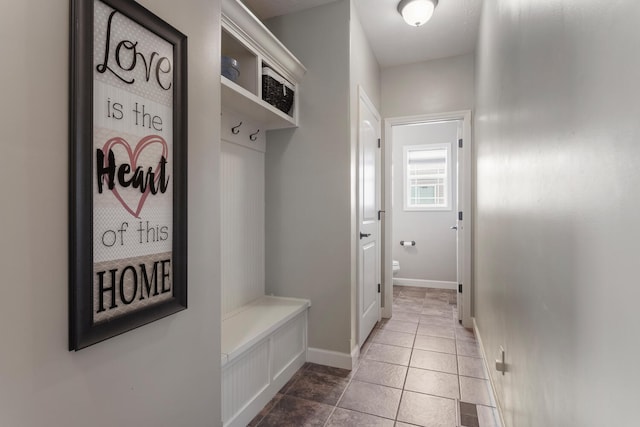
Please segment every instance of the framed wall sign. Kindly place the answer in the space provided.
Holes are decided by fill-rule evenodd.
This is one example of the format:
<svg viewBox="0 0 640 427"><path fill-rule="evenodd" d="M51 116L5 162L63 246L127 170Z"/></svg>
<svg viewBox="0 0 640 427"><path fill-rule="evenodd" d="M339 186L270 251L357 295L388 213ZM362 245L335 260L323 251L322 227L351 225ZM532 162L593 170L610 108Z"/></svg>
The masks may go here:
<svg viewBox="0 0 640 427"><path fill-rule="evenodd" d="M187 308L187 41L184 35L132 0L71 0L70 163L69 350L77 350Z"/></svg>

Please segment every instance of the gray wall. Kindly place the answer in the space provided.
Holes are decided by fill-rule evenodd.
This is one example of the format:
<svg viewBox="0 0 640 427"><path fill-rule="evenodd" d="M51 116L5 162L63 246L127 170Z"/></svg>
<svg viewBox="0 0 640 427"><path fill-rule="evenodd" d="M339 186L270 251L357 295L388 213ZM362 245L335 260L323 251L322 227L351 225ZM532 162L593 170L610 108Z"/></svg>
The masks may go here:
<svg viewBox="0 0 640 427"><path fill-rule="evenodd" d="M349 100L350 87L349 70L349 1L343 0L338 2L269 20L267 24L272 31L298 58L308 70L301 83L299 102L300 126L294 130L271 131L268 135L266 160L266 292L278 295L311 299L312 305L309 316L309 346L349 354L351 334L351 190L351 162Z"/></svg>
<svg viewBox="0 0 640 427"><path fill-rule="evenodd" d="M457 211L456 206L456 174L458 122L453 121L414 125L394 126L392 130L393 197L393 236L392 247L393 259L400 261L400 270L395 278L456 282L456 233L449 228L456 224ZM451 209L447 211L404 211L404 195L405 169L403 151L404 147L412 145L440 144L451 143ZM400 246L399 240L416 240L416 246L410 247Z"/></svg>
<svg viewBox="0 0 640 427"><path fill-rule="evenodd" d="M495 0L484 2L477 56L477 109L475 125L477 154L476 283L476 317L489 360L495 357L499 345L505 345L510 372L504 376L493 373L508 426L636 426L640 370L636 369L639 349L637 308L640 295L636 270L640 232L637 222L640 200L638 196L640 141L640 62L639 2L571 1L519 2Z"/></svg>
<svg viewBox="0 0 640 427"><path fill-rule="evenodd" d="M356 343L356 242L354 238L357 226L355 199L356 179L358 85L362 85L374 104L380 106L380 73L375 57L369 46L351 1L343 0L326 5L269 20L267 26L301 61L308 71L300 85L300 123L298 129L269 132L266 159L266 291L278 295L310 298L312 302L309 324L309 347L349 354Z"/></svg>
<svg viewBox="0 0 640 427"><path fill-rule="evenodd" d="M4 235L0 242L3 296L0 300L0 425L21 427L58 426L207 426L220 425L220 320L218 179L217 170L219 143L218 119L219 115L219 1L206 2L191 0L179 4L169 0L146 0L142 3L189 36L189 309L78 352L67 351L68 275L68 110L69 2L65 0L45 1L27 0L5 4L0 19L0 33L5 41L0 48L3 64L0 70L4 103L0 104L0 127L4 133L0 147L0 193L5 198L1 215Z"/></svg>
<svg viewBox="0 0 640 427"><path fill-rule="evenodd" d="M418 114L437 113L471 109L474 104L474 53L459 56L382 69L381 74L382 113L384 118L414 115Z"/></svg>

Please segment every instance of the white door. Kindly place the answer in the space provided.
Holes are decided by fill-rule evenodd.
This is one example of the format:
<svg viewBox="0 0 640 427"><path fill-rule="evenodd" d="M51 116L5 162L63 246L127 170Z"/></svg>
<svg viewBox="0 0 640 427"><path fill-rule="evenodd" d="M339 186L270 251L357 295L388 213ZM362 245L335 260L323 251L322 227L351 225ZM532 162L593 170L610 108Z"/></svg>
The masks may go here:
<svg viewBox="0 0 640 427"><path fill-rule="evenodd" d="M463 289L460 287L463 283L465 257L464 244L464 239L465 233L463 233L464 221L464 212L462 212L462 206L464 206L464 179L463 175L464 167L464 156L462 152L463 146L463 136L462 121L459 121L458 134L458 147L456 171L456 211L457 219L455 227L456 233L456 264L458 289L456 290L457 294L457 298L458 320L461 322L463 318Z"/></svg>
<svg viewBox="0 0 640 427"><path fill-rule="evenodd" d="M459 131L457 163L457 219L456 223L457 255L457 281L459 287L457 297L458 318L464 327L473 328L471 317L471 150L470 127L470 113L465 111L463 119L459 121Z"/></svg>
<svg viewBox="0 0 640 427"><path fill-rule="evenodd" d="M379 147L380 129L380 118L376 110L362 89L359 87L359 98L358 117L359 123L358 146L358 222L359 228L356 238L358 242L358 311L359 329L358 342L361 347L380 317L380 272L381 268L380 255L380 226L378 216L380 205L381 184L380 161L381 156Z"/></svg>

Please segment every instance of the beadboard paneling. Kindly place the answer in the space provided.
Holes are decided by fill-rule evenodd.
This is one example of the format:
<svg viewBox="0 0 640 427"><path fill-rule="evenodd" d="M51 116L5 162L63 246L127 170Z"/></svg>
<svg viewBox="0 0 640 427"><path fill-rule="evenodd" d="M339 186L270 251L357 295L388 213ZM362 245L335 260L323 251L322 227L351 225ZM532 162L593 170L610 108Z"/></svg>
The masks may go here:
<svg viewBox="0 0 640 427"><path fill-rule="evenodd" d="M265 209L264 190L264 153L222 140L221 148L221 159L222 237L222 308L223 318L232 311L264 295L265 268L264 259L264 213Z"/></svg>
<svg viewBox="0 0 640 427"><path fill-rule="evenodd" d="M272 375L275 380L298 356L306 350L306 325L307 327L306 317L307 313L303 312L283 326L273 335Z"/></svg>
<svg viewBox="0 0 640 427"><path fill-rule="evenodd" d="M268 365L269 363L269 339L265 339L262 343L255 346L245 355L223 370L222 381L222 407L223 421L226 423L238 414L248 402L250 402L264 389L268 386L270 382Z"/></svg>

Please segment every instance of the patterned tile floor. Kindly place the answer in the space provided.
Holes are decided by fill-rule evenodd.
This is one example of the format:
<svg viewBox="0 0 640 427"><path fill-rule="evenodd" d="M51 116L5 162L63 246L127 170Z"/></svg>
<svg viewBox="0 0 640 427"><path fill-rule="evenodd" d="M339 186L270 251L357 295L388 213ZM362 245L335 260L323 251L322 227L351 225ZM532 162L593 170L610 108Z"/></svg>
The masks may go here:
<svg viewBox="0 0 640 427"><path fill-rule="evenodd" d="M305 364L249 425L262 427L309 426L383 426L501 427L494 400L473 332L462 328L457 321L456 296L455 291L407 287L394 287L393 318L379 322L363 347L358 365L354 372L310 363Z"/></svg>

